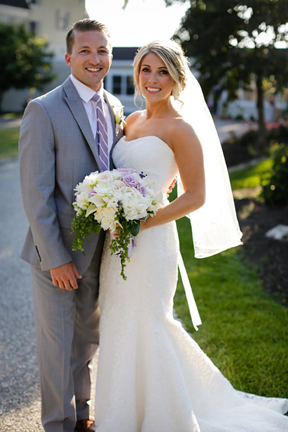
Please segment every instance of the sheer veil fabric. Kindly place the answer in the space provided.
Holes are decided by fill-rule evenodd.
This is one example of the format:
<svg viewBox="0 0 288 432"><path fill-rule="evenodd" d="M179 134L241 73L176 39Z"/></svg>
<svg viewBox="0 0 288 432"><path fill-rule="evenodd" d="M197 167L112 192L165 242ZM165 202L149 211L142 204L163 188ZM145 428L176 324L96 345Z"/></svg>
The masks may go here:
<svg viewBox="0 0 288 432"><path fill-rule="evenodd" d="M174 101L175 107L179 113L193 128L200 141L203 150L206 194L205 203L201 208L187 215L191 223L195 257L202 258L212 256L225 250L242 244L241 240L242 234L240 230L236 214L229 177L220 141L211 115L204 98L200 85L187 66L186 74L187 82L185 89L181 94L181 103ZM193 325L196 330L202 324L189 280L181 254L179 260L179 268ZM177 175L177 188L178 196L184 193L181 177Z"/></svg>
<svg viewBox="0 0 288 432"><path fill-rule="evenodd" d="M227 169L220 141L211 115L204 98L200 85L187 66L187 82L185 90L181 94L182 107L177 100L174 102L177 110L193 128L199 139L203 149L206 191L206 197L205 204L199 209L187 215L191 221L195 255L196 258L203 258L211 256L225 250L242 244L241 239L242 235L238 223ZM180 176L177 180L178 190L178 196L184 192Z"/></svg>

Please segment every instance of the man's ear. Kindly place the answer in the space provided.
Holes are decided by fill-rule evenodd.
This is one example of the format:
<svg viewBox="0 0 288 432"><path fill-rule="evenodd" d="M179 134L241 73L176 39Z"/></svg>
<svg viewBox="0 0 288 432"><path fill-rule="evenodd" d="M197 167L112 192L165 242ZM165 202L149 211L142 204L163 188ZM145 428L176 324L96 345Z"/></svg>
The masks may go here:
<svg viewBox="0 0 288 432"><path fill-rule="evenodd" d="M66 53L65 56L65 61L67 65L71 67L71 55L68 53Z"/></svg>

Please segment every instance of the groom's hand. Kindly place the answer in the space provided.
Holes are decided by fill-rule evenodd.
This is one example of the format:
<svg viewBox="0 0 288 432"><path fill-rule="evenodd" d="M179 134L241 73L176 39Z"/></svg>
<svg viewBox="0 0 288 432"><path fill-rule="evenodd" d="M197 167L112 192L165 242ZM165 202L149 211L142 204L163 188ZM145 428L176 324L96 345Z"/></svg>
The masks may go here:
<svg viewBox="0 0 288 432"><path fill-rule="evenodd" d="M81 280L82 276L79 273L74 263L72 261L70 262L55 268L51 269L50 268L50 272L52 280L54 286L58 286L61 289L71 290L79 288L78 287L78 286L76 278Z"/></svg>

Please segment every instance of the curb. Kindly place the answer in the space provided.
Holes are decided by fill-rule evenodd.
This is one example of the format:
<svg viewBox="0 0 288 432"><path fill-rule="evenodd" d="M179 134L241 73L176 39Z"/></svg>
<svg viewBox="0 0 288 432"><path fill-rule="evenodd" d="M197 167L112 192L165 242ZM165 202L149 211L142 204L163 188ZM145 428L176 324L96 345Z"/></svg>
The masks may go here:
<svg viewBox="0 0 288 432"><path fill-rule="evenodd" d="M12 157L3 159L0 159L0 167L5 165L10 164L8 163L18 162L19 158L18 156L16 156Z"/></svg>

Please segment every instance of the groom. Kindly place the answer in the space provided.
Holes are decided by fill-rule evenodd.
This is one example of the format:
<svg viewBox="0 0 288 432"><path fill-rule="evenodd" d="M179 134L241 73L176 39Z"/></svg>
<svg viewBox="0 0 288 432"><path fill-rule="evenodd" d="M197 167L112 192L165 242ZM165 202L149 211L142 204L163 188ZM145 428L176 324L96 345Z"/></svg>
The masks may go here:
<svg viewBox="0 0 288 432"><path fill-rule="evenodd" d="M112 61L112 49L110 36L106 27L97 21L85 19L74 24L67 34L67 53L64 60L71 68L71 76L59 87L47 94L30 102L24 114L21 126L19 145L21 185L25 211L30 225L21 256L26 261L31 264L34 310L42 404L42 423L46 432L83 432L95 430L94 424L89 418L90 388L90 364L98 346L99 338L98 328L99 312L97 301L99 284L99 270L104 237L103 233L93 234L84 241L85 256L80 252L72 252L73 235L71 235L71 224L75 213L71 205L74 200L73 188L91 171L110 169L111 163L111 149L122 135L122 131L115 133L115 109L121 107L120 101L103 89L103 79L108 72Z"/></svg>

